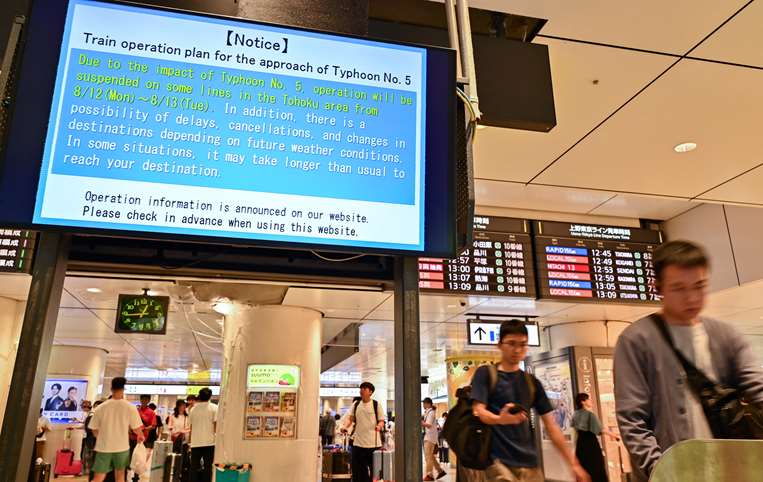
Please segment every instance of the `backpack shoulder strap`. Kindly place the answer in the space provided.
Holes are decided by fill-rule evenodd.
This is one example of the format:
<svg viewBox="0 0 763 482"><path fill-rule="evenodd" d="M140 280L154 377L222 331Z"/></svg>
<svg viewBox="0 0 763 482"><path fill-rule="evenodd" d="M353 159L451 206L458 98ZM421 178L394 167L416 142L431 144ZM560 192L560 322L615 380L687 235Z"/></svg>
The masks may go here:
<svg viewBox="0 0 763 482"><path fill-rule="evenodd" d="M536 385L534 376L524 371L523 372L524 377L527 384L530 396L529 399L529 406L525 408L529 409L527 410L531 409L535 402L536 398Z"/></svg>
<svg viewBox="0 0 763 482"><path fill-rule="evenodd" d="M489 378L489 383L488 387L489 391L489 395L493 394L496 388L498 380L498 368L496 364L490 363L487 367Z"/></svg>
<svg viewBox="0 0 763 482"><path fill-rule="evenodd" d="M378 425L379 421L380 421L378 413L378 401L374 399L373 402L374 415L376 420L376 424Z"/></svg>

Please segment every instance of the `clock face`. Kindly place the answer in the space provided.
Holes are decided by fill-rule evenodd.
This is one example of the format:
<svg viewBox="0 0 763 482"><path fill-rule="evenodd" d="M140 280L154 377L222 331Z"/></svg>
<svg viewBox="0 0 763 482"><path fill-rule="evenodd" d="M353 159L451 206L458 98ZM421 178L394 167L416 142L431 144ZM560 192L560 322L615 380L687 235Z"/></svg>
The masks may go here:
<svg viewBox="0 0 763 482"><path fill-rule="evenodd" d="M166 334L166 325L169 302L169 297L165 297L142 295L120 295L117 310L117 318L115 332L122 333L162 334Z"/></svg>

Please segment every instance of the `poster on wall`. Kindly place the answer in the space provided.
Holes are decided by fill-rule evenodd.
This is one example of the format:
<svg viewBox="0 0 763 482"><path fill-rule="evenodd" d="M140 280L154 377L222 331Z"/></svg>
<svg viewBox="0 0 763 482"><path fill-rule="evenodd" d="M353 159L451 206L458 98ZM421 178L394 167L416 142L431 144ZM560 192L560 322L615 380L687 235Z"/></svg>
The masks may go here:
<svg viewBox="0 0 763 482"><path fill-rule="evenodd" d="M88 382L84 380L58 379L49 379L45 382L41 404L41 408L45 417L49 419L52 423L67 423L84 420L84 414L81 408L82 402L86 398Z"/></svg>
<svg viewBox="0 0 763 482"><path fill-rule="evenodd" d="M572 389L572 379L569 358L566 356L537 363L533 365L533 374L541 382L552 405L554 419L567 440L572 440L574 430L571 423L573 412L574 403ZM542 436L544 440L551 440L544 426Z"/></svg>
<svg viewBox="0 0 763 482"><path fill-rule="evenodd" d="M300 367L292 365L249 365L247 371L247 387L245 417L245 427L243 436L244 440L269 439L275 438L290 439L296 438L298 400L298 391L300 383Z"/></svg>

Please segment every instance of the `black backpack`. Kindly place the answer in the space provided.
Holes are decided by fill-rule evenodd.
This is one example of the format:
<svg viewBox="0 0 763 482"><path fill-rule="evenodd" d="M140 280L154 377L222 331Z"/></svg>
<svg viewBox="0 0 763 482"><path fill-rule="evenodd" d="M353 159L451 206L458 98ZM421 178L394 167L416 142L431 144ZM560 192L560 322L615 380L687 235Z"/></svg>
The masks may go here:
<svg viewBox="0 0 763 482"><path fill-rule="evenodd" d="M492 429L473 414L472 399L467 397L461 397L457 402L455 406L450 410L442 431L443 436L447 441L451 450L455 453L461 466L471 469L480 470L485 470L493 463L490 454ZM489 396L494 392L498 381L498 369L496 365L490 363L487 367L489 378ZM530 375L523 372L530 391L530 403L528 409L533 405L535 397L535 384Z"/></svg>

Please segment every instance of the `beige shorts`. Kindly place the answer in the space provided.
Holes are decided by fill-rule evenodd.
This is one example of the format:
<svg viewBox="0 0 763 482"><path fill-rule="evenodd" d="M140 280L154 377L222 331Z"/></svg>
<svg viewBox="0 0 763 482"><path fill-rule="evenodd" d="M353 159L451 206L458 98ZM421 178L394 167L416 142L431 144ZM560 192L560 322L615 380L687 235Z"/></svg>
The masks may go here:
<svg viewBox="0 0 763 482"><path fill-rule="evenodd" d="M496 460L486 471L487 482L544 482L545 480L542 470L540 468L508 467Z"/></svg>

